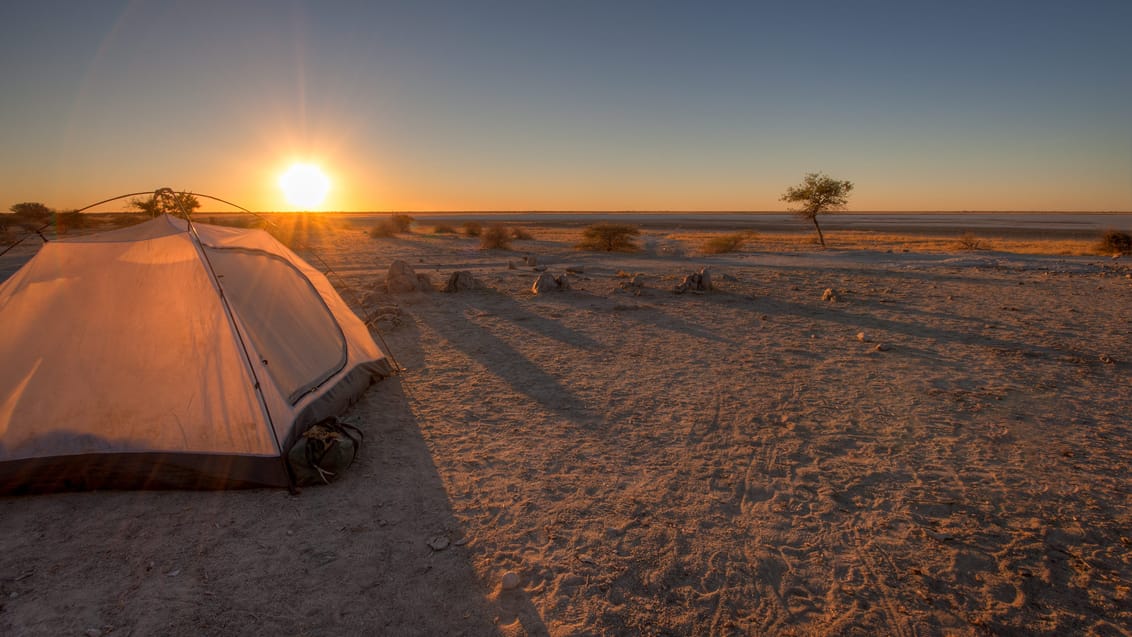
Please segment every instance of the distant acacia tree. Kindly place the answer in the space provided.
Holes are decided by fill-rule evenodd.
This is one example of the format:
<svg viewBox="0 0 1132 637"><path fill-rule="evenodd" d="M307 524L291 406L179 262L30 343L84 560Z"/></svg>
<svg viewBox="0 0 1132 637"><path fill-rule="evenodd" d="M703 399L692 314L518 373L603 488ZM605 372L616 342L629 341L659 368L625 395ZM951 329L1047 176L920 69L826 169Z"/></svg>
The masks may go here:
<svg viewBox="0 0 1132 637"><path fill-rule="evenodd" d="M817 218L819 214L843 210L847 207L849 193L853 190L853 184L849 181L836 180L822 173L808 173L800 185L788 188L780 200L798 205L791 209L799 216L812 222L816 229L821 247L827 247Z"/></svg>
<svg viewBox="0 0 1132 637"><path fill-rule="evenodd" d="M600 223L586 227L583 232L582 239L576 247L583 250L602 251L634 251L637 247L632 239L640 234L640 230L633 226L625 224Z"/></svg>
<svg viewBox="0 0 1132 637"><path fill-rule="evenodd" d="M52 216L52 209L42 203L36 202L23 202L14 204L10 207L10 211L19 217L26 219L39 220L45 221Z"/></svg>
<svg viewBox="0 0 1132 637"><path fill-rule="evenodd" d="M35 202L23 202L11 205L10 210L14 214L11 225L29 232L37 232L47 224L51 222L54 211L43 203Z"/></svg>
<svg viewBox="0 0 1132 637"><path fill-rule="evenodd" d="M155 192L153 196L148 198L135 198L130 200L129 205L140 211L155 217L163 214L167 214L183 218L201 206L199 201L192 193L182 192L178 193L168 189L162 189Z"/></svg>

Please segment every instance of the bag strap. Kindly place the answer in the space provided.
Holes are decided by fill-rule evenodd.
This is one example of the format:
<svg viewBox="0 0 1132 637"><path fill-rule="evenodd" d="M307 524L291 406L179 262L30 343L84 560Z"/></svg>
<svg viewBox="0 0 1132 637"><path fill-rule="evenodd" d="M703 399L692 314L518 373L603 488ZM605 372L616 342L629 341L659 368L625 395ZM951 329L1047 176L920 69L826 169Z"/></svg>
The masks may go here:
<svg viewBox="0 0 1132 637"><path fill-rule="evenodd" d="M318 439L310 438L307 442L305 450L306 458L309 465L317 471L321 480L326 484L330 483L329 478L335 476L334 472L328 471L321 466L321 461L332 448L337 444L337 440L332 439L328 442ZM318 450L314 449L317 445Z"/></svg>

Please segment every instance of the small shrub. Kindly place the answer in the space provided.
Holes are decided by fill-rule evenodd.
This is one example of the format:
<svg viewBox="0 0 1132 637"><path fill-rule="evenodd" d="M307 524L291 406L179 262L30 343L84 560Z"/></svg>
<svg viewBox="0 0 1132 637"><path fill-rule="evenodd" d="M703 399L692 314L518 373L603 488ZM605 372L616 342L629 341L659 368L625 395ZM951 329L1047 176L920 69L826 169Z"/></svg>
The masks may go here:
<svg viewBox="0 0 1132 637"><path fill-rule="evenodd" d="M492 224L481 230L480 236L480 249L486 250L493 249L509 250L512 239L512 234L506 227L499 224Z"/></svg>
<svg viewBox="0 0 1132 637"><path fill-rule="evenodd" d="M397 228L391 220L386 219L378 222L374 227L369 230L369 235L374 238L387 238L395 236L397 233Z"/></svg>
<svg viewBox="0 0 1132 637"><path fill-rule="evenodd" d="M1103 234L1100 242L1099 249L1102 253L1117 255L1123 255L1132 254L1132 237L1129 233L1114 229L1108 229Z"/></svg>
<svg viewBox="0 0 1132 637"><path fill-rule="evenodd" d="M511 229L512 237L515 240L533 240L534 238L532 234L523 227L515 227Z"/></svg>
<svg viewBox="0 0 1132 637"><path fill-rule="evenodd" d="M457 232L454 227L447 224L437 224L433 229L433 234L453 234Z"/></svg>
<svg viewBox="0 0 1132 637"><path fill-rule="evenodd" d="M747 239L747 234L742 232L737 232L718 236L709 239L704 245L702 251L706 254L722 254L735 252L740 250Z"/></svg>
<svg viewBox="0 0 1132 637"><path fill-rule="evenodd" d="M624 224L601 223L587 227L583 232L583 239L576 247L584 250L607 251L632 251L638 248L632 239L640 234L639 229L633 226Z"/></svg>
<svg viewBox="0 0 1132 637"><path fill-rule="evenodd" d="M967 231L960 235L956 243L956 247L961 250L971 251L984 249L984 244L974 233Z"/></svg>
<svg viewBox="0 0 1132 637"><path fill-rule="evenodd" d="M482 231L482 226L479 222L469 221L462 224L462 232L467 237L479 237Z"/></svg>
<svg viewBox="0 0 1132 637"><path fill-rule="evenodd" d="M397 233L410 233L413 220L411 216L404 214L394 214L390 216L390 221Z"/></svg>
<svg viewBox="0 0 1132 637"><path fill-rule="evenodd" d="M414 219L411 216L403 214L392 214L389 218L379 221L369 232L370 236L374 238L387 238L392 237L398 234L411 232L410 227Z"/></svg>

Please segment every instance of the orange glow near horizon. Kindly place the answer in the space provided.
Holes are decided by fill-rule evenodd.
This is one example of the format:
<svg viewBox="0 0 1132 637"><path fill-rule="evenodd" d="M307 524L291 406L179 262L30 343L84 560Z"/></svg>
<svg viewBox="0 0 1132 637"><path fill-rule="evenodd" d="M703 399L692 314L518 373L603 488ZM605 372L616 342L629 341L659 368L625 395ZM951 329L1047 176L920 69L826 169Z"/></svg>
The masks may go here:
<svg viewBox="0 0 1132 637"><path fill-rule="evenodd" d="M318 165L307 163L293 163L278 179L278 184L283 193L286 202L295 209L306 211L319 211L331 189L331 181Z"/></svg>

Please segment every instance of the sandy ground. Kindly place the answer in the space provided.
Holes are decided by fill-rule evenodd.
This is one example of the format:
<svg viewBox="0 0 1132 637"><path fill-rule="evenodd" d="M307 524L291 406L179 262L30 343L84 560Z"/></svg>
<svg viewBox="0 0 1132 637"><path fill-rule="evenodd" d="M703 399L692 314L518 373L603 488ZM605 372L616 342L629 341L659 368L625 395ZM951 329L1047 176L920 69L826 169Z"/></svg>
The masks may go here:
<svg viewBox="0 0 1132 637"><path fill-rule="evenodd" d="M562 231L535 233L537 240L515 242L515 252L479 251L473 239L416 235L375 241L355 227L315 231L308 240L379 327L404 373L375 385L347 416L368 434L361 459L340 482L292 496L284 491L76 493L0 499L0 635L893 635L1132 635L1132 390L1132 270L1126 262L1097 257L1024 257L998 253L915 254L845 251L703 255L657 232L643 238L650 250L628 256L577 252ZM385 269L398 257L439 282L455 269L470 270L490 288L476 292L383 294ZM572 291L534 296L528 254L557 274L572 266ZM709 266L718 290L674 295L679 277ZM500 590L508 571L520 576L517 590ZM644 289L627 288L628 274L639 274Z"/></svg>

